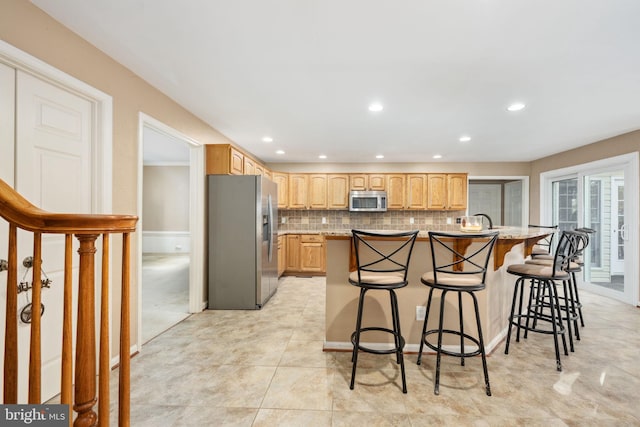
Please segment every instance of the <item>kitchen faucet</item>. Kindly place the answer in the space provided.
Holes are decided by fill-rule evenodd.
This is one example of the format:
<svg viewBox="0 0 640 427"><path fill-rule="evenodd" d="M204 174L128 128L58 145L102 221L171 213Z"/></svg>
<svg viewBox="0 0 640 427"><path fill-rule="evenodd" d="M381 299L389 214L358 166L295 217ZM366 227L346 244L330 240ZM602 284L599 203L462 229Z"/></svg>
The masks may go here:
<svg viewBox="0 0 640 427"><path fill-rule="evenodd" d="M489 228L490 230L493 229L493 223L491 218L486 214L481 213L477 213L473 215L476 216L480 216L484 217L488 220L489 224Z"/></svg>

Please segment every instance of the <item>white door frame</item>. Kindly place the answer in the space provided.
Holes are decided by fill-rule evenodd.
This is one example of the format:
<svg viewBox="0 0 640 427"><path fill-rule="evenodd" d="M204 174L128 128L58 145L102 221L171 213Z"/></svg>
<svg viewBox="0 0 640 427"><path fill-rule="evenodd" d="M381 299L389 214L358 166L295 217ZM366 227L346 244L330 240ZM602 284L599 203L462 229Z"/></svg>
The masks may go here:
<svg viewBox="0 0 640 427"><path fill-rule="evenodd" d="M604 289L597 289L598 293L632 304L640 306L638 279L640 273L637 263L631 260L638 260L639 214L639 152L635 152L551 171L540 173L540 220L550 223L552 219L552 206L550 206L552 191L552 182L565 176L577 174L579 179L587 170L589 174L596 173L600 170L607 171L617 167L625 170L625 187L624 191L625 203L625 217L633 219L626 224L625 232L628 246L625 250L625 294L621 296L619 292L608 292ZM578 205L582 204L582 186L578 185ZM578 226L583 226L584 217L578 216Z"/></svg>
<svg viewBox="0 0 640 427"><path fill-rule="evenodd" d="M472 180L479 181L486 180L484 181L501 180L520 180L523 182L522 205L522 225L526 227L529 223L529 176L469 176L468 181Z"/></svg>
<svg viewBox="0 0 640 427"><path fill-rule="evenodd" d="M112 154L113 102L111 96L54 67L35 57L5 42L0 39L0 61L12 67L32 74L43 80L62 87L88 100L92 105L92 121L95 125L93 129L91 153L91 191L92 195L91 206L91 212L98 214L112 214L112 173L113 167ZM109 310L108 316L109 326L109 336L113 337L112 331L113 327L112 317L113 311ZM117 353L111 360L111 367L115 366L120 361ZM113 355L113 341L109 340L109 354ZM109 292L109 307L113 308L112 299L113 292ZM99 282L96 281L96 297L99 301ZM110 263L109 277L113 277L113 263ZM109 258L113 259L113 249L110 248ZM129 351L133 353L135 347Z"/></svg>
<svg viewBox="0 0 640 427"><path fill-rule="evenodd" d="M201 312L206 306L204 295L205 283L204 279L205 225L204 217L205 207L205 191L204 146L195 140L172 128L158 120L140 111L138 130L138 161L137 194L137 210L139 218L138 228L137 279L138 285L137 330L137 349L141 352L143 343L142 334L142 221L143 197L143 162L144 140L143 131L145 126L184 142L190 147L189 186L191 195L189 210L189 228L191 245L190 252L189 287L189 313Z"/></svg>

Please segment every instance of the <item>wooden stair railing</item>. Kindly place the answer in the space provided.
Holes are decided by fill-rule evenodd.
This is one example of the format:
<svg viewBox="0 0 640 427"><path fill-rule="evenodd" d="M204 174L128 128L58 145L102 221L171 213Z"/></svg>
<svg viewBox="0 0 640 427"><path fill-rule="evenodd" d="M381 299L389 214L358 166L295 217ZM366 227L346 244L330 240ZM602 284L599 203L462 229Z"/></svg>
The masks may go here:
<svg viewBox="0 0 640 427"><path fill-rule="evenodd" d="M121 282L118 426L129 426L130 406L130 234L135 231L137 216L49 213L34 206L0 179L0 216L9 223L7 263L3 263L7 270L3 401L5 405L18 403L18 380L17 261L17 229L33 233L32 305L29 355L28 403L41 404L41 311L32 307L41 307L41 267L42 234L64 234L65 238L63 305L61 387L60 402L72 406L75 418L74 426L109 426L109 378L110 366L109 343L109 247L111 234L122 234L122 277ZM72 377L74 359L72 352L72 240L74 234L79 242L79 270L75 366L75 378ZM95 266L96 240L102 235L100 328L99 333L99 368L96 372ZM96 373L98 377L98 387L96 390Z"/></svg>

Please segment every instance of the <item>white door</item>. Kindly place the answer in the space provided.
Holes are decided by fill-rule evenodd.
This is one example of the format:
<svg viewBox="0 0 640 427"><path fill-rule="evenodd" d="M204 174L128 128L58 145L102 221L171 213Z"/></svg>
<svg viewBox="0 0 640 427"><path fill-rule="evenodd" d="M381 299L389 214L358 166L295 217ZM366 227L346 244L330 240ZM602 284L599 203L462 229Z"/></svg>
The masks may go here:
<svg viewBox="0 0 640 427"><path fill-rule="evenodd" d="M589 244L584 253L584 262L583 271L579 279L579 286L586 290L632 304L637 304L637 262L638 245L630 236L635 235L637 227L637 213L638 193L637 189L638 171L638 154L629 154L543 174L546 185L544 191L549 198L545 206L552 206L551 212L546 212L544 202L542 206L541 218L548 218L548 214L552 212L551 223L558 225L560 230L570 230L581 226L593 229L595 232L589 236Z"/></svg>
<svg viewBox="0 0 640 427"><path fill-rule="evenodd" d="M90 213L92 204L91 149L93 134L92 102L19 70L16 73L15 136L15 189L34 205L48 211L59 212ZM52 282L49 288L44 288L41 295L45 310L42 319L42 398L44 402L60 392L61 333L64 253L64 236L44 235L42 241L42 270ZM19 320L19 402L26 402L29 349L29 325ZM31 281L30 270L22 265L22 260L32 255L33 245L32 233L20 232L18 242L19 280ZM18 296L18 314L30 302L30 292L21 292ZM77 302L77 256L74 262L74 313ZM6 255L4 248L0 255Z"/></svg>
<svg viewBox="0 0 640 427"><path fill-rule="evenodd" d="M624 180L619 178L612 178L611 203L611 216L612 220L611 239L611 276L624 276L624 252L625 238L624 193Z"/></svg>

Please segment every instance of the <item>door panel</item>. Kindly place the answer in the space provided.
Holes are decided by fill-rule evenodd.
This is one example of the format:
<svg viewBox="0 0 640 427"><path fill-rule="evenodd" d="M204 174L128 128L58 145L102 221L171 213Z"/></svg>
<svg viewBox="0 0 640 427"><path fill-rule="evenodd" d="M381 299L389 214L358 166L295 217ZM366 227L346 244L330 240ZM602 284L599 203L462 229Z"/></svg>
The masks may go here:
<svg viewBox="0 0 640 427"><path fill-rule="evenodd" d="M15 189L33 204L47 211L75 213L91 213L92 200L91 187L91 147L93 131L92 105L88 100L17 70L16 97ZM50 288L42 289L42 301L45 307L42 326L42 399L46 400L60 392L60 373L64 248L64 235L44 235L42 239L42 270L52 282ZM19 322L19 401L26 401L29 339L29 325ZM32 233L18 232L18 263L33 253L33 237ZM74 313L77 305L77 269L78 259L74 256L73 277ZM29 303L31 292L23 292L18 295L18 305L19 311ZM31 270L19 264L19 278L31 283ZM79 245L74 238L74 255Z"/></svg>

